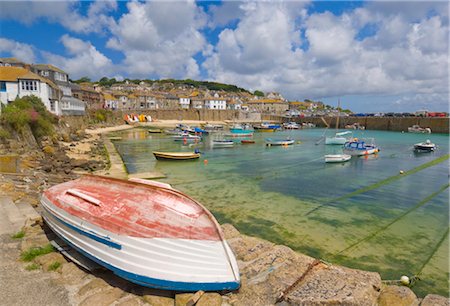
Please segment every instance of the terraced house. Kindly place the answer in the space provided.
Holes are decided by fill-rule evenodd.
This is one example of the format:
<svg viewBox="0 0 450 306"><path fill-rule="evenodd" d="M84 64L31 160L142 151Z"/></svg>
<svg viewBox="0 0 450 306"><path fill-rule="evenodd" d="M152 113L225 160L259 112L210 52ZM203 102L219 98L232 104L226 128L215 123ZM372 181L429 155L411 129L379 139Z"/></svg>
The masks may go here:
<svg viewBox="0 0 450 306"><path fill-rule="evenodd" d="M26 96L35 96L41 99L47 109L55 115L61 115L62 113L60 106L61 91L57 85L52 81L28 70L22 67L12 66L0 66L0 99L2 106L10 103L16 99Z"/></svg>

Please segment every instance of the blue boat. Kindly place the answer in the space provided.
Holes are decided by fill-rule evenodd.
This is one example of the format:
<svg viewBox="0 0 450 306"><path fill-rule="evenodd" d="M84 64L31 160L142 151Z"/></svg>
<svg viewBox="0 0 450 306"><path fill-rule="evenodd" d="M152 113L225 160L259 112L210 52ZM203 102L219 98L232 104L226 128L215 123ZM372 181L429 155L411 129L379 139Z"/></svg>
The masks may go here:
<svg viewBox="0 0 450 306"><path fill-rule="evenodd" d="M350 155L355 156L362 156L366 155L375 154L379 152L379 148L375 145L373 138L369 139L371 143L366 143L366 141L362 139L359 139L355 138L351 141L349 141L344 144L343 152Z"/></svg>
<svg viewBox="0 0 450 306"><path fill-rule="evenodd" d="M235 134L243 134L248 135L253 134L254 131L253 128L249 125L234 124L230 129L230 133Z"/></svg>

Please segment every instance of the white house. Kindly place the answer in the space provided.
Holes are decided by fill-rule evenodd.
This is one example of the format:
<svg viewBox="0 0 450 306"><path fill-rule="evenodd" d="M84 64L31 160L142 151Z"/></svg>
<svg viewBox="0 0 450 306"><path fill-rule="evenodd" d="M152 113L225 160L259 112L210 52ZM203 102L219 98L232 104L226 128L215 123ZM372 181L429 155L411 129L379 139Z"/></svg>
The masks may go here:
<svg viewBox="0 0 450 306"><path fill-rule="evenodd" d="M14 67L10 66L8 67L0 67L0 102L5 105L12 102L18 97L30 96L33 95L40 98L49 111L57 115L61 115L60 97L61 95L58 86L50 80L40 76L22 67Z"/></svg>
<svg viewBox="0 0 450 306"><path fill-rule="evenodd" d="M180 107L183 109L189 109L190 107L190 102L191 102L189 97L182 96L180 97L179 98Z"/></svg>
<svg viewBox="0 0 450 306"><path fill-rule="evenodd" d="M210 98L205 100L205 107L206 109L210 109L225 110L227 106L226 100L222 98Z"/></svg>

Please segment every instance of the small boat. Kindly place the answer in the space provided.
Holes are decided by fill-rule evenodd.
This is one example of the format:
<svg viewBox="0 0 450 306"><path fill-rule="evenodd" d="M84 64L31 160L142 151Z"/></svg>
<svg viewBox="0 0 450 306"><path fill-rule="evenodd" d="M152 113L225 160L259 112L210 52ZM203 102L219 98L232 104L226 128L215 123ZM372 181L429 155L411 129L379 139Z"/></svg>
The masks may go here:
<svg viewBox="0 0 450 306"><path fill-rule="evenodd" d="M230 129L230 133L234 135L244 135L248 136L249 135L253 135L254 130L251 126L247 124L243 125L239 124L234 124Z"/></svg>
<svg viewBox="0 0 450 306"><path fill-rule="evenodd" d="M379 152L379 148L374 144L374 140L372 138L370 144L367 144L365 140L355 138L351 141L346 142L344 145L343 152L351 155L358 156L362 156L367 155L374 154Z"/></svg>
<svg viewBox="0 0 450 306"><path fill-rule="evenodd" d="M357 122L358 123L348 124L350 125L345 125L345 129L363 130L365 130L365 126L362 125Z"/></svg>
<svg viewBox="0 0 450 306"><path fill-rule="evenodd" d="M280 126L282 125L276 124L262 123L261 125L257 125L253 127L256 130L254 131L265 132L274 132L282 127Z"/></svg>
<svg viewBox="0 0 450 306"><path fill-rule="evenodd" d="M314 128L317 126L313 123L309 122L305 123L302 123L302 128Z"/></svg>
<svg viewBox="0 0 450 306"><path fill-rule="evenodd" d="M431 129L429 128L423 128L418 125L414 125L410 127L408 127L408 132L413 133L431 133Z"/></svg>
<svg viewBox="0 0 450 306"><path fill-rule="evenodd" d="M283 128L288 129L299 129L300 127L300 125L295 122L287 122L283 123Z"/></svg>
<svg viewBox="0 0 450 306"><path fill-rule="evenodd" d="M436 149L436 145L429 140L426 140L425 142L414 144L414 150L417 152L431 152L435 150Z"/></svg>
<svg viewBox="0 0 450 306"><path fill-rule="evenodd" d="M244 144L253 144L256 142L253 140L248 139L245 139L241 140L241 143Z"/></svg>
<svg viewBox="0 0 450 306"><path fill-rule="evenodd" d="M201 156L199 152L167 152L153 151L153 154L157 160L188 160L197 159Z"/></svg>
<svg viewBox="0 0 450 306"><path fill-rule="evenodd" d="M337 163L349 161L351 159L351 155L345 154L330 154L324 156L326 164L327 163Z"/></svg>
<svg viewBox="0 0 450 306"><path fill-rule="evenodd" d="M343 137L346 135L350 135L353 133L349 131L343 131L345 132L340 132L336 133L334 137L326 137L325 140L325 144L328 145L342 145L344 144L352 138L350 137Z"/></svg>
<svg viewBox="0 0 450 306"><path fill-rule="evenodd" d="M266 141L266 146L286 146L290 145L294 143L294 140L292 139L275 139L267 138Z"/></svg>
<svg viewBox="0 0 450 306"><path fill-rule="evenodd" d="M206 130L196 127L194 127L194 133L197 134L207 134L210 133Z"/></svg>
<svg viewBox="0 0 450 306"><path fill-rule="evenodd" d="M162 133L162 130L160 129L149 129L148 132L151 133Z"/></svg>
<svg viewBox="0 0 450 306"><path fill-rule="evenodd" d="M234 146L234 142L231 140L212 140L212 146L215 147L232 147Z"/></svg>
<svg viewBox="0 0 450 306"><path fill-rule="evenodd" d="M203 129L209 132L214 131L224 130L223 129L223 125L217 124L211 124L207 123L203 125Z"/></svg>
<svg viewBox="0 0 450 306"><path fill-rule="evenodd" d="M91 175L86 175L80 178L51 187L44 192L41 198L44 219L50 228L69 245L83 255L128 281L147 287L178 291L213 291L238 289L240 285L239 269L234 255L227 243L219 224L214 217L204 206L181 192L174 189L168 184L140 179L125 180Z"/></svg>
<svg viewBox="0 0 450 306"><path fill-rule="evenodd" d="M174 141L192 142L199 142L202 140L201 136L188 134L189 133L184 133L177 135L171 137L175 140Z"/></svg>

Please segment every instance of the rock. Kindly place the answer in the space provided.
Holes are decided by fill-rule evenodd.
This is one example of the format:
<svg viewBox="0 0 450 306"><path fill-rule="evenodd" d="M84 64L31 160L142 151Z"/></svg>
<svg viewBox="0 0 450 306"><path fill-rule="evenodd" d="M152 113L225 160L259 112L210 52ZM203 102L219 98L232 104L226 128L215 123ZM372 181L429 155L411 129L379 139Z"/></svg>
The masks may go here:
<svg viewBox="0 0 450 306"><path fill-rule="evenodd" d="M226 240L237 237L241 234L239 232L233 225L226 223L228 224L225 224L221 225L222 230L224 234L224 236Z"/></svg>
<svg viewBox="0 0 450 306"><path fill-rule="evenodd" d="M181 294L176 294L175 299L175 306L186 306L187 303L194 294L192 293L179 293Z"/></svg>
<svg viewBox="0 0 450 306"><path fill-rule="evenodd" d="M446 297L438 295L432 294L428 294L422 301L420 305L423 306L449 306L450 304L450 299Z"/></svg>
<svg viewBox="0 0 450 306"><path fill-rule="evenodd" d="M310 269L308 273L304 275L304 278L287 293L284 300L288 303L306 305L312 304L319 305L329 304L340 305L376 305L379 294L379 289L381 286L381 276L377 273L364 271L337 266L329 266L321 263Z"/></svg>
<svg viewBox="0 0 450 306"><path fill-rule="evenodd" d="M314 260L313 258L297 253L285 246L276 246L251 261L240 263L241 281L242 284L240 289L237 293L230 295L230 303L238 305L263 305L274 304L283 291L294 283L307 270L309 266Z"/></svg>
<svg viewBox="0 0 450 306"><path fill-rule="evenodd" d="M80 288L77 293L79 297L83 297L103 290L108 287L110 287L110 285L100 278L95 278Z"/></svg>
<svg viewBox="0 0 450 306"><path fill-rule="evenodd" d="M414 293L410 288L403 286L387 286L381 290L378 301L378 305L383 306L393 305L400 306L406 306L419 305L418 299Z"/></svg>
<svg viewBox="0 0 450 306"><path fill-rule="evenodd" d="M100 306L107 306L111 304L121 297L124 293L121 289L117 288L110 288L108 289L89 296L80 303L79 306L89 306L93 305Z"/></svg>
<svg viewBox="0 0 450 306"><path fill-rule="evenodd" d="M86 276L87 274L79 268L73 263L65 263L64 265L63 263L61 270L57 271L61 273L61 277L56 281L63 284L72 285L79 283L81 283Z"/></svg>
<svg viewBox="0 0 450 306"><path fill-rule="evenodd" d="M31 236L29 236L25 235L22 241L21 246L21 251L26 251L30 249L31 248L38 247L42 247L48 244L49 242L47 236L43 233L39 234L38 234Z"/></svg>
<svg viewBox="0 0 450 306"><path fill-rule="evenodd" d="M174 306L174 299L169 297L152 295L144 295L143 297L144 301L148 303L153 306Z"/></svg>
<svg viewBox="0 0 450 306"><path fill-rule="evenodd" d="M128 295L120 299L121 300L117 302L116 306L140 306L144 304L143 300L140 298L136 296L132 295Z"/></svg>
<svg viewBox="0 0 450 306"><path fill-rule="evenodd" d="M216 293L206 293L204 294L203 294L195 305L198 306L221 306L222 304L222 297L220 294Z"/></svg>
<svg viewBox="0 0 450 306"><path fill-rule="evenodd" d="M196 304L197 302L202 296L205 292L201 290L198 291L189 299L185 305L188 306L192 306Z"/></svg>
<svg viewBox="0 0 450 306"><path fill-rule="evenodd" d="M274 244L272 243L258 238L241 235L241 236L233 238L227 241L236 256L238 260L248 261L258 257L258 255L267 251L273 248Z"/></svg>
<svg viewBox="0 0 450 306"><path fill-rule="evenodd" d="M49 267L55 263L56 262L60 263L61 265L54 271L58 271L62 268L62 264L67 262L63 256L59 253L53 252L51 253L36 257L34 260L37 263L41 265L44 271L49 271Z"/></svg>

